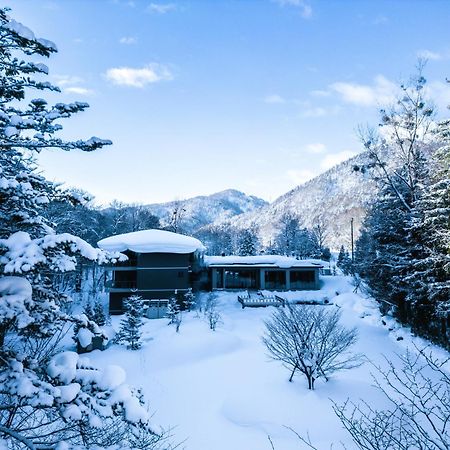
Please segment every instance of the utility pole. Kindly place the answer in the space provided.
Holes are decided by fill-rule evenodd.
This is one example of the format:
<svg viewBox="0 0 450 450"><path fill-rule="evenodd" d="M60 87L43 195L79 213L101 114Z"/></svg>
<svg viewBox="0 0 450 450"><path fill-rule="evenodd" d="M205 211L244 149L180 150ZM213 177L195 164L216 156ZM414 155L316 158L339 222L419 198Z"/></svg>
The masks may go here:
<svg viewBox="0 0 450 450"><path fill-rule="evenodd" d="M352 265L354 262L354 218L351 218L351 253Z"/></svg>

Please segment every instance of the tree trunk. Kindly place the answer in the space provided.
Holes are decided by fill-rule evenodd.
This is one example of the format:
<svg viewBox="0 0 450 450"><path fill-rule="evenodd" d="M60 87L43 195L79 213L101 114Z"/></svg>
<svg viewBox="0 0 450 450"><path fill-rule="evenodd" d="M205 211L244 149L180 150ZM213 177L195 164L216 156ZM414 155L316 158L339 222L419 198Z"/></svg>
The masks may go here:
<svg viewBox="0 0 450 450"><path fill-rule="evenodd" d="M289 382L292 382L293 377L295 372L297 368L297 366L295 365L292 371L290 378L289 377Z"/></svg>

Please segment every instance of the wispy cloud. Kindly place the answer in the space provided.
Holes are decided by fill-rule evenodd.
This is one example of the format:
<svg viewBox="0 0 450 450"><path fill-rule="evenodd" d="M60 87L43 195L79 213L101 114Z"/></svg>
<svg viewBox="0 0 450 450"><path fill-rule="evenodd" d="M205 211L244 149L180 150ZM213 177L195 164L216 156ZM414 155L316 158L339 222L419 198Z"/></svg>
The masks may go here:
<svg viewBox="0 0 450 450"><path fill-rule="evenodd" d="M388 17L387 17L383 15L377 15L373 21L373 24L376 25L384 25L388 23L389 21Z"/></svg>
<svg viewBox="0 0 450 450"><path fill-rule="evenodd" d="M307 106L301 111L300 116L303 118L318 118L326 116L334 115L338 114L341 110L340 106L335 105L333 106Z"/></svg>
<svg viewBox="0 0 450 450"><path fill-rule="evenodd" d="M76 76L66 75L55 74L52 78L53 78L58 86L63 87L70 85L73 85L81 83L84 81L81 77Z"/></svg>
<svg viewBox="0 0 450 450"><path fill-rule="evenodd" d="M91 89L85 88L86 87L75 86L71 86L64 89L64 92L69 93L83 95L93 95L94 93L95 92Z"/></svg>
<svg viewBox="0 0 450 450"><path fill-rule="evenodd" d="M300 11L300 15L304 18L307 19L311 18L313 13L311 5L305 0L273 0L281 6L285 7L286 6L294 7L298 9Z"/></svg>
<svg viewBox="0 0 450 450"><path fill-rule="evenodd" d="M331 95L330 91L326 90L314 90L310 92L310 95L317 97L327 97Z"/></svg>
<svg viewBox="0 0 450 450"><path fill-rule="evenodd" d="M429 60L440 60L443 58L442 54L425 49L417 52L417 56L420 58L423 58Z"/></svg>
<svg viewBox="0 0 450 450"><path fill-rule="evenodd" d="M137 43L137 39L136 37L128 36L124 36L119 39L119 43L121 44L128 45L132 45Z"/></svg>
<svg viewBox="0 0 450 450"><path fill-rule="evenodd" d="M124 67L111 68L107 70L105 75L107 80L117 85L129 86L138 88L142 88L149 84L151 84L163 81L168 81L173 79L173 76L169 69L164 65L153 63L140 68Z"/></svg>
<svg viewBox="0 0 450 450"><path fill-rule="evenodd" d="M356 155L357 153L353 151L349 150L345 150L340 152L326 155L321 161L320 166L323 170L327 170L336 165Z"/></svg>
<svg viewBox="0 0 450 450"><path fill-rule="evenodd" d="M147 7L147 11L152 13L163 14L173 11L177 9L177 5L173 3L152 3Z"/></svg>
<svg viewBox="0 0 450 450"><path fill-rule="evenodd" d="M340 95L343 101L360 106L373 106L387 104L393 101L398 91L397 85L381 75L378 75L374 80L373 85L368 85L344 82L337 82L330 85L330 89Z"/></svg>
<svg viewBox="0 0 450 450"><path fill-rule="evenodd" d="M266 103L271 104L282 104L286 103L286 99L277 94L273 94L265 97L263 101Z"/></svg>
<svg viewBox="0 0 450 450"><path fill-rule="evenodd" d="M314 178L315 174L315 173L310 170L306 169L291 169L286 172L286 173L289 178L296 184L298 185L306 182Z"/></svg>
<svg viewBox="0 0 450 450"><path fill-rule="evenodd" d="M81 95L92 95L95 93L94 90L84 87L83 85L85 82L83 78L77 76L65 75L59 75L57 74L52 77L57 85L61 88L64 93L74 94Z"/></svg>
<svg viewBox="0 0 450 450"><path fill-rule="evenodd" d="M326 146L322 143L311 143L306 146L306 151L309 153L314 154L318 154L325 153L327 149L326 150Z"/></svg>
<svg viewBox="0 0 450 450"><path fill-rule="evenodd" d="M425 92L427 96L433 100L437 107L439 113L443 113L448 114L448 110L450 103L450 83L439 81L430 81L425 87Z"/></svg>

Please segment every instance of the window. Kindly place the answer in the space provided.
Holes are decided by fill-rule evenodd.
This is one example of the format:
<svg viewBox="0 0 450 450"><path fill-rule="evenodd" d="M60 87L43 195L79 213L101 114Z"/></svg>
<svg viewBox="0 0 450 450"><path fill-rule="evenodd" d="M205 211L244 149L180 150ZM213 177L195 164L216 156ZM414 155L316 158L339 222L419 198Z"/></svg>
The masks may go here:
<svg viewBox="0 0 450 450"><path fill-rule="evenodd" d="M315 275L314 270L304 270L300 271L290 271L290 285L292 289L300 289L305 288L305 285L312 285L315 281Z"/></svg>
<svg viewBox="0 0 450 450"><path fill-rule="evenodd" d="M230 289L257 289L257 284L258 276L259 272L255 270L237 269L235 270L225 270L225 288Z"/></svg>
<svg viewBox="0 0 450 450"><path fill-rule="evenodd" d="M274 289L272 290L281 289L286 289L286 272L284 271L270 270L266 270L265 275L265 288L268 289Z"/></svg>

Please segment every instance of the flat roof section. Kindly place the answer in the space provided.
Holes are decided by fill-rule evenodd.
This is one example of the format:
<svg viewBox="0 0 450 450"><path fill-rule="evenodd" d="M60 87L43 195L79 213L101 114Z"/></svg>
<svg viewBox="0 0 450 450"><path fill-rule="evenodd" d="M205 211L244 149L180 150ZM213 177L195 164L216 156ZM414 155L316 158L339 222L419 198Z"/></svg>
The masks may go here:
<svg viewBox="0 0 450 450"><path fill-rule="evenodd" d="M239 256L230 255L232 256L205 256L204 261L206 266L219 268L222 267L247 267L264 268L264 267L285 269L292 268L315 268L319 269L324 267L323 263L318 260L301 260L291 257L276 255Z"/></svg>

